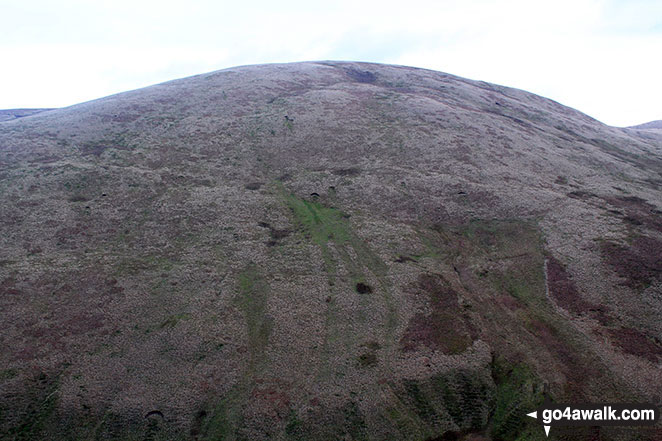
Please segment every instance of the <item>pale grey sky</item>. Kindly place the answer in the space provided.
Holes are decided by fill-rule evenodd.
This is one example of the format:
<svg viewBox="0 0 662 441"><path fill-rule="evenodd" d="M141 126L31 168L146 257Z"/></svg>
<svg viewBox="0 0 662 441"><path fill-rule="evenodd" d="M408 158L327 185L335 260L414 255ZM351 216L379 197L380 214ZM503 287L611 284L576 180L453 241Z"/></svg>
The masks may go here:
<svg viewBox="0 0 662 441"><path fill-rule="evenodd" d="M524 89L557 100L611 125L626 126L662 118L662 0L566 0L544 1L527 0L345 1L279 1L145 0L0 0L0 108L27 107L60 107L164 81L242 64L319 60L355 60L410 65Z"/></svg>

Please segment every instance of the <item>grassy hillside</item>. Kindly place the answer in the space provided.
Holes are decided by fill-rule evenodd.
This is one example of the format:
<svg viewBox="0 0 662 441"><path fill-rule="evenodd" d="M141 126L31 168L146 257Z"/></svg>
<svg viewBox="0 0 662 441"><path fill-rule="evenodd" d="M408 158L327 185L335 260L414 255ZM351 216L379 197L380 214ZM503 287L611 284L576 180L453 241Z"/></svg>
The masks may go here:
<svg viewBox="0 0 662 441"><path fill-rule="evenodd" d="M320 62L240 67L192 77L0 123L0 412L0 439L274 440L536 440L545 437L541 427L525 417L547 395L556 401L654 401L662 395L662 138L652 131L610 128L572 109L526 92L421 69L362 63ZM550 439L659 440L660 429L553 430Z"/></svg>

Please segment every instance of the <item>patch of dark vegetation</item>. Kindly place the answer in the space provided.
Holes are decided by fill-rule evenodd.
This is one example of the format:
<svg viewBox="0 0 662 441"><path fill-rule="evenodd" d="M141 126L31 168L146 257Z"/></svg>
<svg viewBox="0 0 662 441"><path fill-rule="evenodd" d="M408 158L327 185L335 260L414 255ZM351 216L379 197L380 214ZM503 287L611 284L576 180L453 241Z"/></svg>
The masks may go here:
<svg viewBox="0 0 662 441"><path fill-rule="evenodd" d="M253 182L245 185L245 188L249 190L259 190L264 184L265 183L259 182Z"/></svg>
<svg viewBox="0 0 662 441"><path fill-rule="evenodd" d="M251 264L238 275L238 294L234 301L243 313L246 324L249 348L251 356L251 367L254 367L263 361L269 338L273 325L271 316L268 313L268 306L267 299L269 291L269 286L255 266Z"/></svg>
<svg viewBox="0 0 662 441"><path fill-rule="evenodd" d="M444 402L444 406L455 423L466 430L478 430L485 426L485 408L492 406L494 391L485 380L467 370L459 369L444 375L436 377L433 384L439 391Z"/></svg>
<svg viewBox="0 0 662 441"><path fill-rule="evenodd" d="M212 187L212 181L208 179L201 178L189 175L169 173L161 173L160 176L163 183L167 185L185 186L197 186Z"/></svg>
<svg viewBox="0 0 662 441"><path fill-rule="evenodd" d="M534 427L533 420L525 416L529 409L535 409L543 400L543 390L541 382L536 378L529 367L523 364L513 364L499 357L495 357L492 362L492 377L497 386L496 403L491 422L491 437L496 441L507 441L517 439L530 439L522 434Z"/></svg>
<svg viewBox="0 0 662 441"><path fill-rule="evenodd" d="M426 439L426 441L458 441L462 439L465 439L464 435L468 435L470 432L469 433L465 433L454 431L448 431L443 434L443 435L431 438ZM499 106L501 104L495 103Z"/></svg>
<svg viewBox="0 0 662 441"><path fill-rule="evenodd" d="M98 157L100 157L105 151L109 149L122 150L130 150L128 146L124 144L123 140L101 140L97 141L92 141L82 144L79 148L81 155L86 156L92 155Z"/></svg>
<svg viewBox="0 0 662 441"><path fill-rule="evenodd" d="M49 439L48 434L53 432L53 428L57 425L56 407L58 399L59 375L52 375L45 372L37 372L23 381L22 390L10 393L3 387L3 392L0 393L0 439L20 440Z"/></svg>
<svg viewBox="0 0 662 441"><path fill-rule="evenodd" d="M83 245L91 236L89 225L78 223L76 225L62 228L55 232L56 246L68 249L74 249Z"/></svg>
<svg viewBox="0 0 662 441"><path fill-rule="evenodd" d="M557 324L534 318L529 321L528 328L538 340L541 348L545 348L556 361L566 379L564 394L564 398L575 400L581 400L586 398L586 390L590 389L592 380L601 378L602 374L598 366L591 360L584 356L586 354L577 351L567 340L559 329Z"/></svg>
<svg viewBox="0 0 662 441"><path fill-rule="evenodd" d="M8 277L3 280L0 284L0 297L5 298L9 296L14 296L19 295L23 292L16 287L16 279L12 277Z"/></svg>
<svg viewBox="0 0 662 441"><path fill-rule="evenodd" d="M265 222L258 222L258 225L263 228L268 228L270 232L270 240L266 242L267 246L271 247L279 244L281 239L283 239L291 234L291 229L278 229L273 227L269 224Z"/></svg>
<svg viewBox="0 0 662 441"><path fill-rule="evenodd" d="M639 357L645 358L654 363L662 359L662 342L656 338L647 336L637 329L627 327L623 327L618 329L609 329L608 331L610 336L617 346L627 353Z"/></svg>
<svg viewBox="0 0 662 441"><path fill-rule="evenodd" d="M116 413L109 409L102 411L93 411L88 405L83 405L84 411L64 414L58 411L58 415L61 419L58 423L59 428L57 432L51 429L47 432L50 437L40 439L55 439L80 440L85 439L108 440L112 439L152 441L190 439L185 437L180 428L170 425L166 419L155 413L151 413L142 418L136 415L130 415L123 413Z"/></svg>
<svg viewBox="0 0 662 441"><path fill-rule="evenodd" d="M420 313L415 314L410 321L400 342L404 351L412 351L421 346L434 350L439 350L447 354L457 354L463 352L472 342L473 327L469 319L463 315L459 305L457 294L452 288L440 275L422 274L415 289L428 297L431 311L428 315Z"/></svg>
<svg viewBox="0 0 662 441"><path fill-rule="evenodd" d="M559 306L571 313L580 315L588 313L603 324L609 323L608 307L590 302L583 299L574 282L563 265L556 258L549 256L547 262L547 277L550 294Z"/></svg>
<svg viewBox="0 0 662 441"><path fill-rule="evenodd" d="M214 440L237 439L237 433L240 427L244 424L243 415L234 407L238 405L237 401L236 392L233 391L221 398L219 402L197 412L193 422L193 426L190 432L195 432L196 436L195 440Z"/></svg>
<svg viewBox="0 0 662 441"><path fill-rule="evenodd" d="M39 163L44 164L48 164L56 162L62 159L60 157L52 155L40 155L36 153L35 152L35 156L28 161L31 164L35 164ZM46 168L42 168L43 171ZM1 175L0 175L1 178L3 176Z"/></svg>
<svg viewBox="0 0 662 441"><path fill-rule="evenodd" d="M573 191L566 194L566 196L574 199L583 200L587 200L591 198L597 197L597 195L593 193L581 190L576 190L578 191Z"/></svg>
<svg viewBox="0 0 662 441"><path fill-rule="evenodd" d="M649 187L657 190L658 189L662 187L662 179L651 178L647 178L643 180Z"/></svg>
<svg viewBox="0 0 662 441"><path fill-rule="evenodd" d="M159 324L159 329L174 328L180 321L188 318L190 314L182 313L180 314L174 314L169 316Z"/></svg>
<svg viewBox="0 0 662 441"><path fill-rule="evenodd" d="M559 175L555 180L555 184L562 185L566 185L568 184L568 180L567 177Z"/></svg>
<svg viewBox="0 0 662 441"><path fill-rule="evenodd" d="M203 423L207 416L207 411L203 409L197 411L194 417L189 433L193 439L197 440L201 434L202 428Z"/></svg>
<svg viewBox="0 0 662 441"><path fill-rule="evenodd" d="M404 351L412 351L421 346L424 346L434 350L440 350L445 353L450 354L457 354L462 352L468 347L470 340L468 336L457 332L454 325L457 319L450 317L435 317L435 315L425 315L417 312L410 321L401 342Z"/></svg>
<svg viewBox="0 0 662 441"><path fill-rule="evenodd" d="M488 208L493 208L498 205L499 199L496 195L488 191L484 191L476 189L472 189L468 191L461 190L456 193L456 200L466 206Z"/></svg>
<svg viewBox="0 0 662 441"><path fill-rule="evenodd" d="M442 246L450 246L454 248L452 252L472 259L489 256L500 259L505 257L511 265L520 266L518 259L526 259L532 257L532 253L536 251L536 247L522 246L527 243L534 244L539 241L537 230L527 222L516 220L491 220L475 219L467 223L454 226L449 226L445 224L434 224L431 228L438 233L443 240Z"/></svg>
<svg viewBox="0 0 662 441"><path fill-rule="evenodd" d="M362 282L358 282L355 287L357 293L362 294L369 294L373 292L373 290L371 286Z"/></svg>
<svg viewBox="0 0 662 441"><path fill-rule="evenodd" d="M512 311L516 311L520 309L524 308L524 305L518 300L514 297L510 295L500 295L498 299L499 299L500 303L510 310Z"/></svg>
<svg viewBox="0 0 662 441"><path fill-rule="evenodd" d="M291 231L288 229L281 229L271 228L270 231L270 236L275 240L279 240L284 238L290 235Z"/></svg>
<svg viewBox="0 0 662 441"><path fill-rule="evenodd" d="M71 196L68 200L71 202L86 202L90 200L89 198L85 196L80 194L78 194Z"/></svg>
<svg viewBox="0 0 662 441"><path fill-rule="evenodd" d="M395 262L400 263L413 262L417 262L417 260L411 256L399 255L395 260Z"/></svg>
<svg viewBox="0 0 662 441"><path fill-rule="evenodd" d="M342 169L336 169L332 171L333 174L339 176L351 176L349 177L357 176L361 173L361 169L357 168L344 168Z"/></svg>
<svg viewBox="0 0 662 441"><path fill-rule="evenodd" d="M24 117L33 115L42 112L46 111L53 110L53 108L36 108L32 109L26 108L22 108L18 109L6 109L0 110L0 121L6 121Z"/></svg>
<svg viewBox="0 0 662 441"><path fill-rule="evenodd" d="M376 365L378 361L377 355L374 351L370 351L364 353L359 356L358 360L361 367L369 367L374 366Z"/></svg>
<svg viewBox="0 0 662 441"><path fill-rule="evenodd" d="M608 154L645 170L653 168L659 168L662 164L662 162L654 156L643 156L641 155L610 143L605 140L597 138L588 139L584 138L583 141L595 145Z"/></svg>
<svg viewBox="0 0 662 441"><path fill-rule="evenodd" d="M260 402L260 407L266 407L274 410L279 415L285 415L293 410L290 408L291 400L289 387L285 384L277 381L265 383L263 379L259 379L257 384L253 389L251 393L251 399Z"/></svg>
<svg viewBox="0 0 662 441"><path fill-rule="evenodd" d="M377 79L377 75L369 71L366 71L354 68L346 68L346 74L353 80L357 82L364 83L374 83Z"/></svg>
<svg viewBox="0 0 662 441"><path fill-rule="evenodd" d="M634 226L639 226L643 225L643 222L639 219L635 217L630 216L626 216L622 219L626 222Z"/></svg>
<svg viewBox="0 0 662 441"><path fill-rule="evenodd" d="M350 401L343 406L332 408L318 406L304 416L298 417L294 411L288 416L285 430L288 439L299 441L318 440L345 440L366 441L371 439L365 417L358 404L354 401Z"/></svg>
<svg viewBox="0 0 662 441"><path fill-rule="evenodd" d="M104 315L90 311L86 311L74 314L73 314L71 318L63 322L61 328L57 330L60 336L78 335L82 335L94 333L104 327Z"/></svg>
<svg viewBox="0 0 662 441"><path fill-rule="evenodd" d="M378 351L381 347L378 342L374 341L370 341L361 345L366 348L366 351L358 357L358 362L361 367L368 367L375 366L378 362L378 357L376 351Z"/></svg>
<svg viewBox="0 0 662 441"><path fill-rule="evenodd" d="M624 196L622 197L613 197L605 198L605 200L613 205L620 206L637 209L642 208L646 209L654 207L645 200L641 198L634 196Z"/></svg>
<svg viewBox="0 0 662 441"><path fill-rule="evenodd" d="M303 436L302 423L297 414L292 408L290 410L285 427L285 434L289 437L298 440Z"/></svg>
<svg viewBox="0 0 662 441"><path fill-rule="evenodd" d="M413 408L417 415L424 421L429 423L434 421L437 412L433 404L433 400L426 396L424 388L424 385L414 380L404 380L403 383L405 393L403 398L404 398L411 402Z"/></svg>
<svg viewBox="0 0 662 441"><path fill-rule="evenodd" d="M624 196L622 197L604 197L603 199L608 203L625 211L624 221L635 226L644 226L657 231L662 232L662 217L659 210L653 205L641 198L633 196Z"/></svg>
<svg viewBox="0 0 662 441"><path fill-rule="evenodd" d="M455 427L455 432L465 434L480 432L487 426L490 412L495 403L495 387L487 369L475 370L458 368L424 379L417 380L407 379L388 385L397 398L398 406L387 409L388 419L391 424L395 424L401 436L394 436L388 439L442 439L446 436L452 437L448 427ZM417 437L411 437L411 433L420 433Z"/></svg>
<svg viewBox="0 0 662 441"><path fill-rule="evenodd" d="M137 120L143 116L139 113L121 112L119 113L105 115L101 118L103 122L108 122L110 121L118 123L129 123Z"/></svg>
<svg viewBox="0 0 662 441"><path fill-rule="evenodd" d="M615 271L618 275L624 279L622 283L628 287L640 290L649 286L653 281L662 279L662 241L653 237L645 236L638 236L631 241L630 246L624 246L610 241L606 241L601 244L601 252L604 259Z"/></svg>
<svg viewBox="0 0 662 441"><path fill-rule="evenodd" d="M375 351L381 349L381 345L378 342L374 341L369 341L362 345L364 346L370 350Z"/></svg>

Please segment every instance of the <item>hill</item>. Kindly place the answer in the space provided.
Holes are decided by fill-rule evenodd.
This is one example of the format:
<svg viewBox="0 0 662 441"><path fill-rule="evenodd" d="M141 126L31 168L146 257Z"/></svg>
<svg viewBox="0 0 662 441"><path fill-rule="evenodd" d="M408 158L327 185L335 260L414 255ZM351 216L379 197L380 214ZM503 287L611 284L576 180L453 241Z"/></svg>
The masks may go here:
<svg viewBox="0 0 662 441"><path fill-rule="evenodd" d="M639 129L662 129L662 120L655 120L657 121L653 121L646 123L630 127L630 128Z"/></svg>
<svg viewBox="0 0 662 441"><path fill-rule="evenodd" d="M573 109L523 91L421 69L364 63L313 62L231 68L0 123L0 343L0 435L5 439L244 439L319 440L544 439L543 430L525 416L547 395L560 402L651 402L662 396L662 211L662 139L638 130L609 127ZM660 439L660 429L554 430L567 439Z"/></svg>
<svg viewBox="0 0 662 441"><path fill-rule="evenodd" d="M41 108L39 109L8 109L0 110L0 122L28 116L52 109L46 108Z"/></svg>

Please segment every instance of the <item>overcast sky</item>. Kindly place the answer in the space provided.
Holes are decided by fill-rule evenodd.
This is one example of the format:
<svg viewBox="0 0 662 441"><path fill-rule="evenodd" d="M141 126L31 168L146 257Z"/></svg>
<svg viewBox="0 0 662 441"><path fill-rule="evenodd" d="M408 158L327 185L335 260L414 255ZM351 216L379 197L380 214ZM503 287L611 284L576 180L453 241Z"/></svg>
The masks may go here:
<svg viewBox="0 0 662 441"><path fill-rule="evenodd" d="M662 118L662 0L586 0L428 1L408 0L392 1L330 0L322 2L290 0L273 1L141 0L0 0L0 108L31 107L60 107L172 79L239 65L312 60L357 60L417 66L532 91L578 109L610 125L625 126Z"/></svg>

